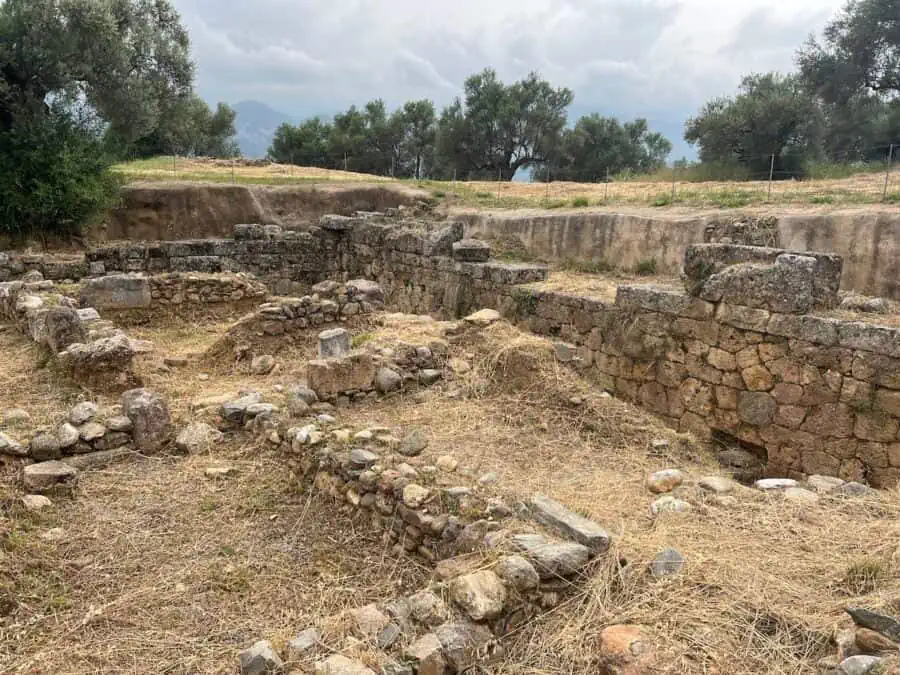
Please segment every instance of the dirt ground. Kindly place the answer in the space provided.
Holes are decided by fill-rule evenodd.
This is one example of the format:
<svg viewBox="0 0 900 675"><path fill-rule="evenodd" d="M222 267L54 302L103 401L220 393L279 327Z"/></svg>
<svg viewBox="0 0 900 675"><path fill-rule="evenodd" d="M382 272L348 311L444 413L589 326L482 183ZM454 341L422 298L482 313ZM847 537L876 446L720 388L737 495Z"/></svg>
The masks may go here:
<svg viewBox="0 0 900 675"><path fill-rule="evenodd" d="M507 638L508 658L488 672L518 675L596 673L597 640L601 629L616 622L648 625L667 673L814 673L817 660L834 652L833 633L851 625L842 608L860 605L896 614L900 607L900 494L888 491L876 500L822 499L806 505L741 487L727 499L714 498L695 487L698 477L719 473L712 448L671 432L648 413L606 396L580 375L555 363L549 343L501 324L453 346L453 355L472 364L472 370L415 396L411 394L338 410L341 423L355 429L372 425L425 428L430 444L414 465L434 463L441 454L454 455L467 477L495 471L498 491L511 505L540 491L597 520L616 540L605 567L561 606ZM0 664L10 673L234 673L237 652L262 637L280 644L321 617L417 588L429 574L416 559L396 557L357 520L340 514L326 498L299 490L274 452L234 437L208 456L147 458L84 474L77 501L59 501L47 514L26 514L18 504L14 472L8 469L0 485ZM277 349L278 371L258 378L225 359L214 365L196 358L228 328L230 318L186 323L173 319L126 327L131 336L154 341L157 351L141 358L139 370L147 386L168 396L177 425L191 420L190 400L252 387L277 404L279 387L303 381L305 362L314 351L314 334ZM0 374L10 385L0 390L0 406L29 408L33 416L24 428L2 429L23 437L82 397L115 400L67 385L37 350L11 331L0 331ZM646 474L664 468L681 468L689 477L678 495L694 504L692 512L650 518ZM398 318L381 327L353 325L351 331L366 341L423 340L439 332L432 321L407 322ZM647 577L646 565L660 550L676 546L688 562L680 575L656 582ZM219 482L205 477L205 468L225 463L238 471ZM160 369L163 356L188 355L192 360L184 369ZM651 453L650 440L670 439L668 450Z"/></svg>

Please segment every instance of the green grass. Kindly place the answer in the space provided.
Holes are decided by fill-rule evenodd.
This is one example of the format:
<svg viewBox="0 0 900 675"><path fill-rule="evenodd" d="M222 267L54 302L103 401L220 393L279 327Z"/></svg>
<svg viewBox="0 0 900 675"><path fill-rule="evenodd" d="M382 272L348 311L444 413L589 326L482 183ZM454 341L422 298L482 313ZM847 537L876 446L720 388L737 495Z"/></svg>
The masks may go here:
<svg viewBox="0 0 900 675"><path fill-rule="evenodd" d="M866 188L858 185L816 185L813 193L808 183L788 181L774 182L771 191L757 183L746 188L739 185L700 185L698 181L728 181L747 177L733 167L692 166L679 168L676 175L677 183L674 199L671 191L672 169L667 168L650 175L621 175L608 186L608 196L601 185L591 187L592 193L581 196L564 198L554 195L554 184L535 185L528 193L506 194L506 190L487 189L484 183L473 184L460 181L398 180L397 183L426 190L432 199L444 201L454 206L496 210L527 208L559 209L566 208L585 208L593 204L609 206L634 206L736 209L757 205L829 205L900 204L900 192L893 190L882 200L883 177L873 176ZM281 186L289 185L348 184L356 182L337 176L247 175L239 165L233 175L227 163L218 167L195 164L191 167L185 159L176 160L174 173L172 157L158 157L119 164L113 168L127 181L168 181ZM820 165L808 167L810 177L836 180L882 169L874 165ZM647 183L646 190L634 183Z"/></svg>
<svg viewBox="0 0 900 675"><path fill-rule="evenodd" d="M657 272L657 260L654 258L640 260L634 267L634 273L640 276L654 276Z"/></svg>
<svg viewBox="0 0 900 675"><path fill-rule="evenodd" d="M566 260L560 265L560 269L566 271L590 274L599 274L612 272L615 268L612 264L605 260L587 261L570 258Z"/></svg>

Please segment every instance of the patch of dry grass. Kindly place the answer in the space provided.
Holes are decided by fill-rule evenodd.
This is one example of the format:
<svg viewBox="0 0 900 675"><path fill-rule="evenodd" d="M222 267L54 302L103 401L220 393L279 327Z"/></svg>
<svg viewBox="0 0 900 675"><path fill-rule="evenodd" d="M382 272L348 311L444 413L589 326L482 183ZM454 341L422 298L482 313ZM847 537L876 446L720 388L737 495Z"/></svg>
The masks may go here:
<svg viewBox="0 0 900 675"><path fill-rule="evenodd" d="M59 503L49 515L25 515L8 500L0 515L3 613L0 617L0 659L7 673L131 672L136 673L234 673L238 651L264 637L282 647L293 635L340 611L420 588L426 571L410 560L397 560L365 522L341 513L326 495L297 493L281 459L254 449L229 447L209 457L147 459L85 474L77 501ZM238 467L238 474L216 482L203 476L204 467L226 462ZM66 532L60 541L46 542L40 536L53 526Z"/></svg>

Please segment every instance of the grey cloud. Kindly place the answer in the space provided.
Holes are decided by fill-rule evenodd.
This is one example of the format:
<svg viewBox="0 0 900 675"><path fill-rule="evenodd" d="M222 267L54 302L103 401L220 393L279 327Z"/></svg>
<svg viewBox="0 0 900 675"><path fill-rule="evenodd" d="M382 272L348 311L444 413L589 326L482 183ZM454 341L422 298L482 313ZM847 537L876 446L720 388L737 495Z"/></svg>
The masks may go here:
<svg viewBox="0 0 900 675"><path fill-rule="evenodd" d="M641 115L657 119L671 128L679 128L685 110L697 110L707 98L734 91L741 74L760 69L790 69L793 51L839 7L844 0L742 0L741 4L711 0L454 0L449 4L435 0L175 0L191 31L198 68L198 87L206 98L233 101L254 97L294 115L334 111L381 96L392 106L410 98L430 97L441 107L461 92L464 77L486 66L495 67L503 79L514 80L535 69L555 84L572 88L577 95L573 113L592 111L623 116Z"/></svg>

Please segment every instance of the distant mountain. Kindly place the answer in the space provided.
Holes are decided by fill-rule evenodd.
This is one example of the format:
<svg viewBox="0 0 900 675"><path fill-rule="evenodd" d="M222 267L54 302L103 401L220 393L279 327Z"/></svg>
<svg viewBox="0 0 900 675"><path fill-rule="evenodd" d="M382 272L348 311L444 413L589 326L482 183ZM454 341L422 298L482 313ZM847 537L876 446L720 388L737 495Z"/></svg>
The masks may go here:
<svg viewBox="0 0 900 675"><path fill-rule="evenodd" d="M237 141L244 157L251 158L261 158L266 156L276 129L285 122L295 124L296 120L289 115L278 111L258 101L248 100L236 104L232 107L238 113L235 124L237 131Z"/></svg>

